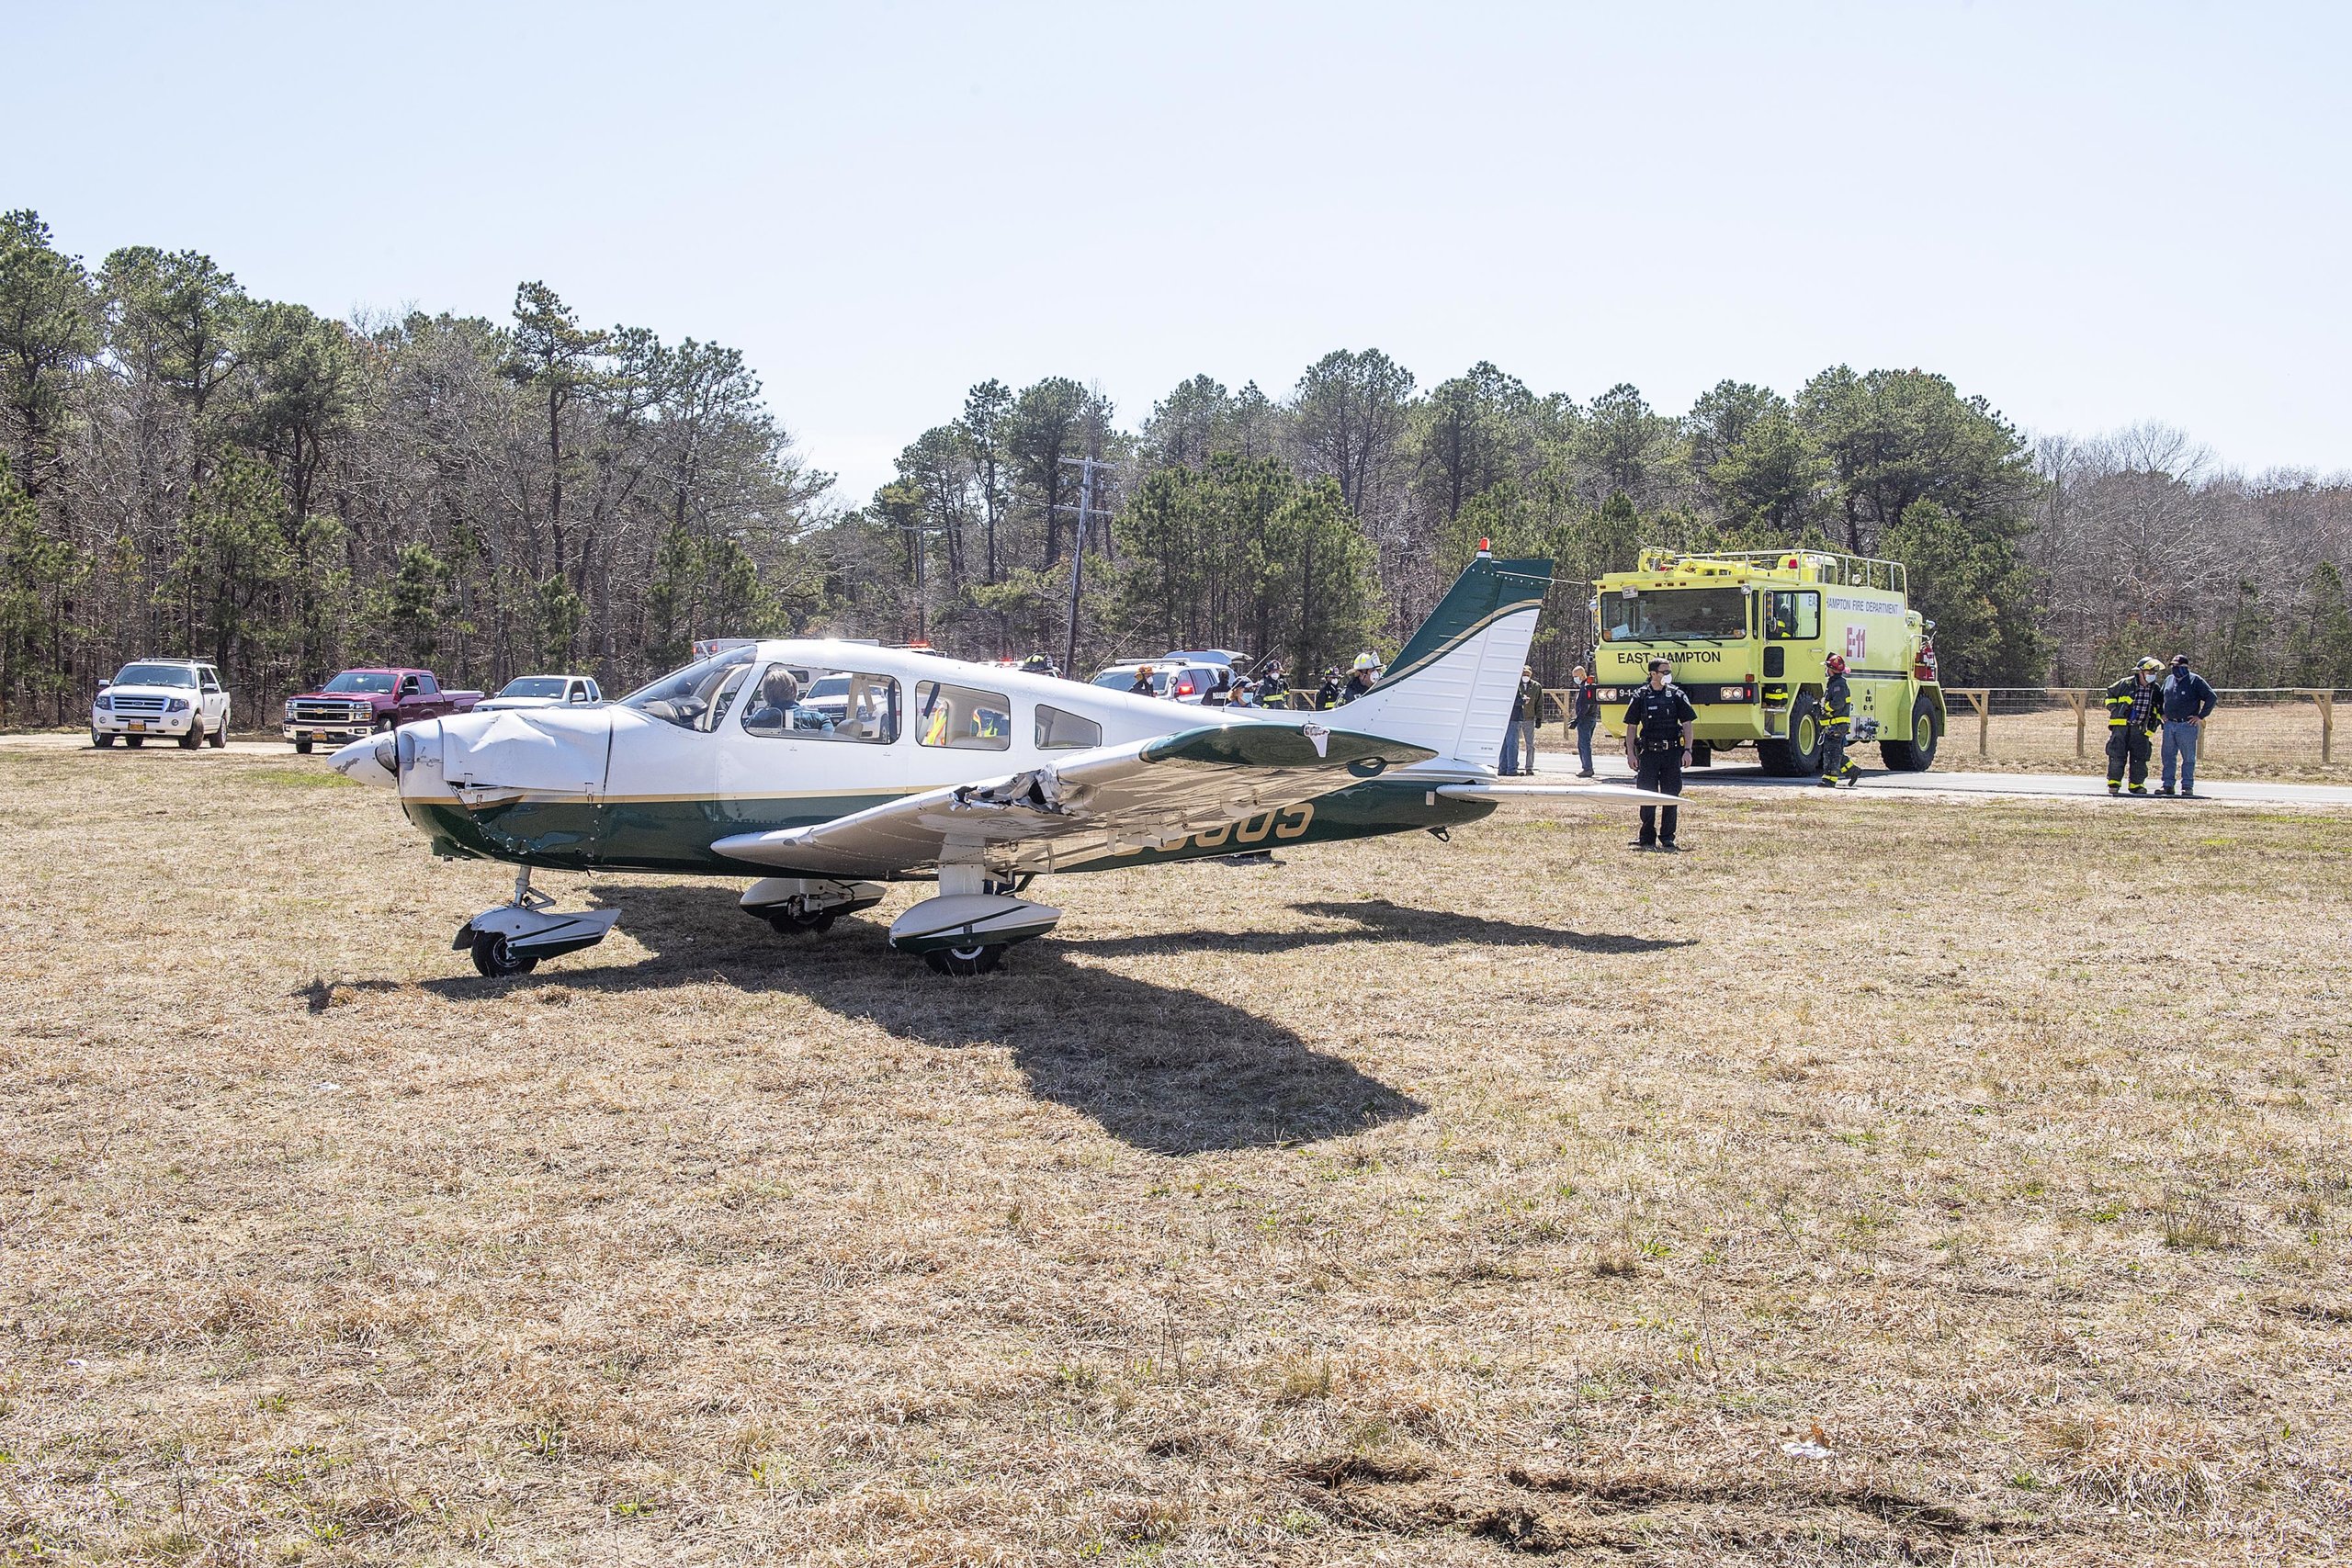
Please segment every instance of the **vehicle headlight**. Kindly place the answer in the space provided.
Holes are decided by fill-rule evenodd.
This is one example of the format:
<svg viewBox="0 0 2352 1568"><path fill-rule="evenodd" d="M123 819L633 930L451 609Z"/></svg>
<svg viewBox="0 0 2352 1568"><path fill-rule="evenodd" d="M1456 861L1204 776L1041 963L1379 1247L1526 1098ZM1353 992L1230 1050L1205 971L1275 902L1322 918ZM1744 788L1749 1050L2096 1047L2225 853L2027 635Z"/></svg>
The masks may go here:
<svg viewBox="0 0 2352 1568"><path fill-rule="evenodd" d="M101 694L95 699L94 707L96 711L112 712L110 696Z"/></svg>
<svg viewBox="0 0 2352 1568"><path fill-rule="evenodd" d="M186 711L189 705L186 699L175 697L167 702L165 711L171 713L177 713Z"/></svg>

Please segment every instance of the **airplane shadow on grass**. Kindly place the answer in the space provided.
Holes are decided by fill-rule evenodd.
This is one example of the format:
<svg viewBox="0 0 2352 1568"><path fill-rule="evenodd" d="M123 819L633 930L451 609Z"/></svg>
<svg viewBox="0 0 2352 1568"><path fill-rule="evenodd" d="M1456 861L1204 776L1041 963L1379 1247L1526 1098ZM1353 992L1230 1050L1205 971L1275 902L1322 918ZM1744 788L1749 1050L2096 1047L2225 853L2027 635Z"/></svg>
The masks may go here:
<svg viewBox="0 0 2352 1568"><path fill-rule="evenodd" d="M1016 946L996 976L954 981L887 949L884 923L854 917L822 936L784 937L741 913L724 887L605 886L592 902L622 910L620 928L651 953L634 964L598 964L595 953L558 960L529 976L500 982L467 977L428 982L424 989L461 1005L519 987L551 986L583 991L659 990L718 979L750 994L797 995L842 1017L865 1019L900 1039L939 1049L1002 1044L1036 1096L1085 1114L1130 1146L1175 1155L1314 1141L1419 1114L1425 1107L1337 1057L1312 1048L1295 1032L1193 989L1148 982L1071 961L1069 947L1049 938Z"/></svg>
<svg viewBox="0 0 2352 1568"><path fill-rule="evenodd" d="M652 954L635 964L609 966L565 959L527 977L496 983L469 977L427 983L426 990L460 1003L537 984L609 992L659 989L717 978L749 993L796 994L844 1017L862 1018L907 1041L944 1049L1002 1043L1037 1096L1086 1115L1130 1146L1174 1155L1312 1142L1418 1115L1427 1107L1338 1057L1312 1048L1297 1032L1191 987L1158 984L1073 961L1080 954L1197 956L1213 952L1265 953L1352 940L1539 942L1595 951L1639 951L1674 944L1622 937L1586 937L1470 917L1399 908L1384 903L1297 905L1301 912L1360 921L1354 930L1246 934L1207 931L1089 942L1046 938L1015 947L996 976L948 981L917 962L886 952L881 923L853 918L821 937L786 938L741 914L719 888L604 886L594 901L623 911L620 926Z"/></svg>
<svg viewBox="0 0 2352 1568"><path fill-rule="evenodd" d="M1138 937L1070 940L1063 945L1094 955L1174 955L1213 950L1223 953L1262 954L1353 942L1408 942L1435 947L1465 942L1492 946L1558 948L1590 953L1642 953L1690 945L1690 939L1657 939L1610 933L1585 933L1458 913L1401 907L1381 898L1357 901L1311 901L1292 904L1293 911L1320 919L1354 920L1354 926L1295 931L1202 931L1153 933Z"/></svg>

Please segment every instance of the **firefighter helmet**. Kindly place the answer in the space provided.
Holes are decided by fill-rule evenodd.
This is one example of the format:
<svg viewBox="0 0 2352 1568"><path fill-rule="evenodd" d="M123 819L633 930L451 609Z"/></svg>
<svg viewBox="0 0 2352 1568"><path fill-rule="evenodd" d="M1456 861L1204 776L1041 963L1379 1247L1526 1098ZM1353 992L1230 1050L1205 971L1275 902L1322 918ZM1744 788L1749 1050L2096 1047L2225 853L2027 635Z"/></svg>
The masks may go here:
<svg viewBox="0 0 2352 1568"><path fill-rule="evenodd" d="M2161 672L2165 668L2163 662L2153 656L2144 656L2138 663L2136 667L2140 671Z"/></svg>
<svg viewBox="0 0 2352 1568"><path fill-rule="evenodd" d="M1376 660L1370 651L1360 652L1351 664L1351 669L1358 671L1368 671L1376 668Z"/></svg>
<svg viewBox="0 0 2352 1568"><path fill-rule="evenodd" d="M1847 671L1847 661L1843 656L1833 652L1827 656L1825 662L1826 670L1831 672L1842 674Z"/></svg>

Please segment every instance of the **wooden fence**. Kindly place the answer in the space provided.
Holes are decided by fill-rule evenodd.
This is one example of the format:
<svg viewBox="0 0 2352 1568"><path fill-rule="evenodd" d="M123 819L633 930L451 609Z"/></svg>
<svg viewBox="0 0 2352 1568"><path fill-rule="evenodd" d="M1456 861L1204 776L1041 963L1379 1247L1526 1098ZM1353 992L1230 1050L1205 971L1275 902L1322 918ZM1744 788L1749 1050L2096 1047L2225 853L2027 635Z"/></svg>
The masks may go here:
<svg viewBox="0 0 2352 1568"><path fill-rule="evenodd" d="M1947 754L1956 739L1965 745L1972 728L1974 755L1988 760L1996 756L1996 720L2006 720L1999 755L2044 755L2049 750L2051 719L2058 720L2062 732L2070 728L2074 758L2081 761L2105 747L2108 727L2103 689L1947 687ZM2333 766L2333 706L2341 691L2314 688L2216 689L2217 707L2203 725L2199 745L2200 760L2234 752L2230 748L2265 748L2274 756L2316 750L2320 766Z"/></svg>

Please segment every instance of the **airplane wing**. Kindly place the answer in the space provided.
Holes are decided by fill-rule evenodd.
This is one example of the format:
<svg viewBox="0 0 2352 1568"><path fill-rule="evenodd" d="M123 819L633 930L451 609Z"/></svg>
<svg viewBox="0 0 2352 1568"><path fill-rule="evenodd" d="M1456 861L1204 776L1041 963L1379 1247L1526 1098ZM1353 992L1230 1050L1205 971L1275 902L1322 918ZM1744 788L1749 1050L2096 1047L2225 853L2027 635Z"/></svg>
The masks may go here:
<svg viewBox="0 0 2352 1568"><path fill-rule="evenodd" d="M1005 777L926 792L820 824L725 838L712 846L718 852L747 863L821 876L874 877L943 863L982 864L998 875L1051 872L1109 854L1159 847L1195 833L1307 800L1393 768L1425 761L1435 754L1424 747L1313 725L1242 724L1200 728L1145 741L1075 752L1060 762Z"/></svg>

